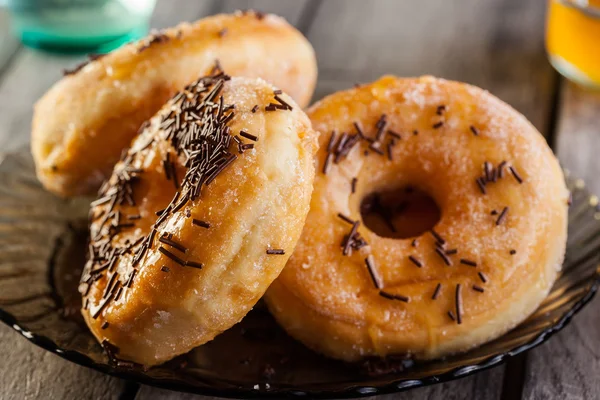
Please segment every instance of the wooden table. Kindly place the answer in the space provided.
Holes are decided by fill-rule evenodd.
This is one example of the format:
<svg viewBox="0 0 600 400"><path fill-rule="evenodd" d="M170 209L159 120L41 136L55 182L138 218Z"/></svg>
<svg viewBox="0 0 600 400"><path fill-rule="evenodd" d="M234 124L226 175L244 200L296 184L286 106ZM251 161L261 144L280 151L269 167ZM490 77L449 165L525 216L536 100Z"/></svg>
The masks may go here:
<svg viewBox="0 0 600 400"><path fill-rule="evenodd" d="M278 0L218 1L159 0L152 22L156 29L220 12L251 8L282 14L306 35L314 45L319 59L320 77L315 99L337 90L350 87L353 83L371 81L386 73L408 76L428 74L469 82L488 89L526 115L546 137L564 165L576 175L585 179L593 192L600 193L600 143L596 144L595 135L600 135L600 94L589 93L570 84L558 76L547 62L543 40L545 2L514 0ZM456 381L397 395L382 396L378 399L405 399L420 398L443 399L600 399L600 296L563 331L545 344L499 367ZM3 324L0 329L0 399L208 399L201 396L186 395L127 382L72 364L30 344ZM51 55L22 47L6 33L6 14L0 13L0 149L8 152L28 143L33 103L60 77L62 68L75 65L80 57Z"/></svg>

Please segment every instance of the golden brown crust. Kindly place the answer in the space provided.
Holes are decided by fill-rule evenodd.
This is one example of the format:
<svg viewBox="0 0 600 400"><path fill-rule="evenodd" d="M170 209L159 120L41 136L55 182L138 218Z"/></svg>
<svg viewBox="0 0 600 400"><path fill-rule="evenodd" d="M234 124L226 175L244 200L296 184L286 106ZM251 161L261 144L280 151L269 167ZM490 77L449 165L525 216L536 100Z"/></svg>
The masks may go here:
<svg viewBox="0 0 600 400"><path fill-rule="evenodd" d="M103 198L91 210L91 233L94 255L87 264L80 289L84 294L83 315L92 332L101 342L105 340L120 349L119 357L146 365L158 364L208 341L240 320L254 305L283 268L299 237L308 210L314 174L314 158L317 138L306 115L290 97L284 94L278 95L292 110L265 111L265 107L274 101L274 87L259 79L235 78L225 82L223 90L224 110L229 103L235 105L233 117L219 135L226 135L226 131L255 147L239 153L235 141L231 141L230 152L238 157L211 182L203 186L197 199L187 201L180 209L168 209L164 222L157 222L156 212L167 207L176 192L173 180L167 180L164 165L168 152L176 168L182 198L202 174L193 173L184 179L189 168L203 165L191 163L185 166L187 154L198 147L174 147L169 135L182 120L192 118L185 129L191 129L197 124L195 115L188 113L181 117L171 100L134 141L124 161L117 164L108 184L102 188ZM127 198L112 205L112 196L127 166L128 175L134 177L132 206ZM110 249L127 247L127 242L136 243L130 250L118 255L111 265ZM268 255L267 248L284 249L285 255ZM136 240L149 237L150 243L146 251L139 252L144 243ZM243 136L242 130L257 137L257 142ZM164 249L181 259L184 265L165 253ZM102 309L103 297L112 299ZM109 227L114 219L121 228ZM107 238L111 242L107 248L101 247ZM135 269L132 285L126 284ZM198 221L209 222L208 230ZM150 235L152 226L156 227L156 235ZM98 274L91 272L109 265ZM218 139L215 132L209 144ZM137 254L142 254L138 262L134 261ZM176 246L163 239L167 236ZM198 126L204 130L206 121ZM100 257L101 251L110 256Z"/></svg>
<svg viewBox="0 0 600 400"><path fill-rule="evenodd" d="M62 196L92 194L110 173L122 150L128 146L143 121L148 119L178 90L191 81L210 72L218 60L227 73L233 76L259 77L267 80L287 93L303 107L309 103L315 85L317 70L313 49L306 39L283 19L272 15L263 16L251 12L212 16L191 24L184 23L136 43L127 45L90 63L74 74L67 76L53 86L36 104L32 125L32 148L38 176L47 189Z"/></svg>
<svg viewBox="0 0 600 400"><path fill-rule="evenodd" d="M312 107L309 113L314 129L322 133L311 208L300 240L287 266L266 293L267 304L279 323L292 335L317 351L339 359L353 360L372 355L411 354L416 358L435 358L468 349L500 336L531 314L546 296L562 264L566 239L568 193L559 164L541 135L523 116L489 93L469 85L428 77L409 79L385 77L371 84L331 95ZM458 254L448 256L452 265L448 267L435 249L436 238L430 233L423 234L412 247L412 239L393 239L380 237L361 225L357 231L369 244L348 256L341 255L340 243L350 229L336 214L341 213L360 221L360 201L370 193L409 186L418 187L433 197L441 211L441 218L434 230L449 243L446 248L458 248ZM336 164L332 162L326 175L322 173L331 131L354 133L356 121L370 138L374 136L375 125L382 115L386 114L387 128L402 135L392 148L392 159L372 152L368 157L362 154L369 144L363 140ZM503 177L486 183L484 195L476 183L486 161L496 167L506 159ZM364 259L371 254L384 292L408 298L409 302L382 297L370 277ZM461 303L461 325L449 318L448 311L457 314L456 295L458 283ZM508 206L508 212L497 225L499 214L491 215L492 210L500 211ZM381 142L384 150L393 137L386 133ZM436 300L431 298L439 282L442 287ZM356 194L351 192L351 181L357 177ZM423 266L418 268L408 257L414 256ZM509 172L509 166L514 168L522 184ZM461 259L475 262L476 267L460 263ZM472 288L474 284L484 289L483 293Z"/></svg>

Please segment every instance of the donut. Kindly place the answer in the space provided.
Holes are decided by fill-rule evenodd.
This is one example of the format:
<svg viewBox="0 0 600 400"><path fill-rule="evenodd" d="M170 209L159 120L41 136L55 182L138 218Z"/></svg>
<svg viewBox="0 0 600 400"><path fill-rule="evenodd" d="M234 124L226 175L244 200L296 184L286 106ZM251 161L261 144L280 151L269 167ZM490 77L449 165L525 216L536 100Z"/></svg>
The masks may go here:
<svg viewBox="0 0 600 400"><path fill-rule="evenodd" d="M498 337L520 323L536 309L548 293L561 268L566 240L568 193L561 168L542 136L522 115L488 92L467 84L428 77L401 79L389 75L371 84L330 95L307 111L315 130L321 132L313 196L302 236L285 269L265 294L270 311L289 334L316 351L341 360L354 361L370 356L407 355L414 359L432 359L467 350ZM364 224L361 209L365 199L374 194L407 189L419 190L429 195L440 209L440 220L413 237L391 238L376 234Z"/></svg>
<svg viewBox="0 0 600 400"><path fill-rule="evenodd" d="M115 166L112 174L102 187L90 210L90 239L88 256L79 287L83 298L82 313L91 331L116 360L149 366L161 363L210 340L239 321L255 304L284 267L300 235L310 204L317 139L306 115L292 98L259 78L228 77L221 72L198 80L173 97L149 122Z"/></svg>
<svg viewBox="0 0 600 400"><path fill-rule="evenodd" d="M109 176L123 149L128 147L143 122L152 117L174 93L199 77L210 73L217 62L229 75L263 78L286 92L302 107L308 106L315 84L317 71L314 51L304 36L280 17L253 12L238 12L234 14L212 16L191 24L187 23L156 33L140 41L126 45L107 55L96 57L88 63L71 71L51 88L36 104L33 115L31 148L34 158L38 178L47 189L63 197L78 195L94 195L104 179Z"/></svg>

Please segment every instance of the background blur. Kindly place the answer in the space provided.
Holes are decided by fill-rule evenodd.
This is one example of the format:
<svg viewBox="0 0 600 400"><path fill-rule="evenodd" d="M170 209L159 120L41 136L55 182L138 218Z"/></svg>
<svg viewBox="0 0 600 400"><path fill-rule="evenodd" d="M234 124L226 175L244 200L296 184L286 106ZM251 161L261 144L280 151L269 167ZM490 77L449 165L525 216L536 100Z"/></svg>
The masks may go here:
<svg viewBox="0 0 600 400"><path fill-rule="evenodd" d="M523 113L544 135L563 164L573 175L584 178L592 192L600 193L600 145L597 139L600 119L600 95L572 84L556 72L548 61L545 46L545 24L547 7L557 0L162 0L158 0L148 26L159 29L217 13L252 8L282 15L306 35L315 48L319 64L319 81L314 100L334 91L350 87L355 83L372 81L384 74L415 76L427 74L468 82L489 90ZM598 398L600 391L600 319L598 298L564 330L546 344L499 367L456 381L387 398L494 399ZM21 339L6 326L0 326L0 386L3 398L80 398L193 399L144 386L132 385L61 360ZM83 53L66 55L36 50L22 45L9 31L9 16L6 9L0 9L0 153L23 148L29 139L32 104L60 77L63 69L72 67L84 59ZM558 32L567 50L577 49L579 55L600 56L600 32L597 18L569 8L568 17L558 25L593 33L589 42L580 40L568 30ZM594 72L600 72L600 62L591 62Z"/></svg>

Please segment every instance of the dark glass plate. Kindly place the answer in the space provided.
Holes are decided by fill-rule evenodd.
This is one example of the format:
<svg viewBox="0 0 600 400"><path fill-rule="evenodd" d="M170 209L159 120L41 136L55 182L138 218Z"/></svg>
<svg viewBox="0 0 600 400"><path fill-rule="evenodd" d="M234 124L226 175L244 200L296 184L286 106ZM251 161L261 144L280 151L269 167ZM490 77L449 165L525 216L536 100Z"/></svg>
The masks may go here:
<svg viewBox="0 0 600 400"><path fill-rule="evenodd" d="M59 199L44 190L36 179L31 158L27 151L5 156L0 165L0 318L33 343L71 361L112 375L150 385L194 393L243 398L296 397L339 398L396 392L459 378L499 364L516 355L539 345L565 326L571 319L593 296L597 289L600 272L597 268L600 243L600 214L595 210L599 199L584 190L582 181L568 178L569 185L573 192L573 203L570 209L569 236L567 254L562 275L538 311L515 329L498 339L470 352L431 362L419 363L398 359L349 364L327 359L312 352L286 335L260 304L240 323L211 342L165 364L148 370L123 368L109 364L101 348L89 332L79 314L80 298L76 289L84 257L88 200L67 201Z"/></svg>

